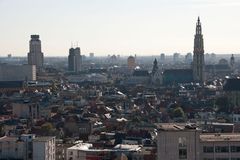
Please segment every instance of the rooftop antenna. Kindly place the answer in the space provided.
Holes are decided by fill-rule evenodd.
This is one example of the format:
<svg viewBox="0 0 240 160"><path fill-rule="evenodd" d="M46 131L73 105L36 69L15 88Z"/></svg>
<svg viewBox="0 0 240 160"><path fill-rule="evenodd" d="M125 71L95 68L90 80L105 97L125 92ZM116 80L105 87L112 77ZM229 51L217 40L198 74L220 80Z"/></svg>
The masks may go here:
<svg viewBox="0 0 240 160"><path fill-rule="evenodd" d="M76 43L76 47L78 47L78 40Z"/></svg>
<svg viewBox="0 0 240 160"><path fill-rule="evenodd" d="M71 48L73 48L73 42L71 42Z"/></svg>

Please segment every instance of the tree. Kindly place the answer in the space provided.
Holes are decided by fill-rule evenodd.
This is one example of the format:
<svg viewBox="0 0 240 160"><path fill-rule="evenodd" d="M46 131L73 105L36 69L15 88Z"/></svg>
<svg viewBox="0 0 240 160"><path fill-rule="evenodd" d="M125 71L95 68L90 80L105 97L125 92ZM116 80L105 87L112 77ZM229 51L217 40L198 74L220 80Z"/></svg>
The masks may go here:
<svg viewBox="0 0 240 160"><path fill-rule="evenodd" d="M174 118L184 118L185 116L183 109L180 107L178 107L173 110L173 114Z"/></svg>
<svg viewBox="0 0 240 160"><path fill-rule="evenodd" d="M217 110L218 112L231 113L232 108L233 109L231 104L227 97L219 97L218 100L217 98L215 103L217 107Z"/></svg>
<svg viewBox="0 0 240 160"><path fill-rule="evenodd" d="M48 135L51 134L51 133L53 130L54 129L52 124L48 122L44 123L41 127L41 129L44 134L44 135Z"/></svg>

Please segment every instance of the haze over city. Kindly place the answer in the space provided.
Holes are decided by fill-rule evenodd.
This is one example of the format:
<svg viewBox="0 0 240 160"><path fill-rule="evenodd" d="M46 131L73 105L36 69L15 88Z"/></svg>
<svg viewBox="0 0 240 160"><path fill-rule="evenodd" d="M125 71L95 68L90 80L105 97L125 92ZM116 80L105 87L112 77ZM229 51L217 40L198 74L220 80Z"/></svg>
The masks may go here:
<svg viewBox="0 0 240 160"><path fill-rule="evenodd" d="M72 43L81 47L82 53L87 54L93 51L96 56L104 56L108 54L113 54L128 55L132 54L143 55L158 55L161 53L171 54L175 52L185 53L189 52L193 52L193 42L197 17L200 16L203 28L203 33L205 53L229 54L234 53L239 53L240 32L239 34L240 24L238 20L240 16L239 8L240 4L239 0L139 0L123 0L119 1L107 0L50 0L33 1L31 0L0 0L0 16L1 22L0 29L1 33L0 42L0 56L5 56L8 54L15 56L26 56L28 52L29 35L34 34L40 34L42 43L42 49L46 56L67 56Z"/></svg>

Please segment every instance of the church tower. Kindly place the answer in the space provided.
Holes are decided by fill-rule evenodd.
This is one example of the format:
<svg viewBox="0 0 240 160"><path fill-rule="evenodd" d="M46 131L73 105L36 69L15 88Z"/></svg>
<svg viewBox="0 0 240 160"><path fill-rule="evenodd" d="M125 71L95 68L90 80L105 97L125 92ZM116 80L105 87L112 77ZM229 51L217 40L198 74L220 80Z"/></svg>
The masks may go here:
<svg viewBox="0 0 240 160"><path fill-rule="evenodd" d="M204 49L203 38L201 24L199 16L198 19L196 26L196 32L194 42L194 49L193 54L194 52L193 61L193 77L195 82L198 82L203 83L204 81Z"/></svg>

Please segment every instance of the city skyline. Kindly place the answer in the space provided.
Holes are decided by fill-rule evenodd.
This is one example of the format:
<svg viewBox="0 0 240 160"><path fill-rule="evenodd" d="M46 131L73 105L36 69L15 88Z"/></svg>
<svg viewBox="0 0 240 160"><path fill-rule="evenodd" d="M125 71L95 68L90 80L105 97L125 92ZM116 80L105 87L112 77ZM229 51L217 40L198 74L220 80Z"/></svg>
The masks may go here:
<svg viewBox="0 0 240 160"><path fill-rule="evenodd" d="M69 48L72 42L77 43L85 55L93 51L96 56L104 56L108 54L118 54L126 56L132 54L143 55L160 55L160 53L171 54L175 52L185 53L189 52L193 52L193 43L196 21L199 15L203 26L203 33L205 44L205 53L215 53L220 54L231 53L235 54L240 52L238 45L240 38L240 33L237 32L240 27L240 23L236 21L240 16L238 10L240 3L236 0L213 0L209 1L191 0L184 0L180 2L173 0L162 0L158 1L154 0L149 1L145 0L136 1L136 0L129 1L125 0L119 2L107 0L99 1L94 0L88 1L81 1L72 0L67 2L62 0L58 1L54 0L50 2L43 0L41 2L25 0L21 1L11 0L13 1L0 0L0 17L3 23L0 27L2 34L0 38L0 57L5 56L8 54L15 56L26 56L28 51L28 46L29 36L33 34L40 34L42 42L42 50L46 56L67 56Z"/></svg>

